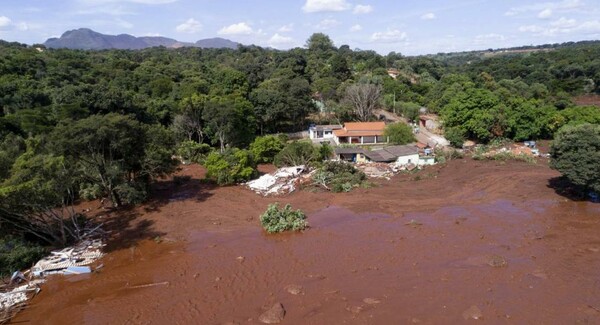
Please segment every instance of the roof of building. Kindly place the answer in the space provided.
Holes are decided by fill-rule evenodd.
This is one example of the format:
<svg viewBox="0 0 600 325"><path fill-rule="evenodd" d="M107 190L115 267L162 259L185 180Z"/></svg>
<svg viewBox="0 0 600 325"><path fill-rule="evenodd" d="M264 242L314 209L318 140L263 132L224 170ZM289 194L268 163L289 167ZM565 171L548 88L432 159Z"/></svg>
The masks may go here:
<svg viewBox="0 0 600 325"><path fill-rule="evenodd" d="M334 134L339 137L356 136L382 136L385 128L385 122L348 122L350 123L345 123L343 129L334 130Z"/></svg>
<svg viewBox="0 0 600 325"><path fill-rule="evenodd" d="M348 131L379 131L379 130L383 131L385 128L385 123L383 122L350 122L344 124L344 128Z"/></svg>
<svg viewBox="0 0 600 325"><path fill-rule="evenodd" d="M335 130L342 129L342 125L315 125L310 128L313 129L317 131L330 130Z"/></svg>
<svg viewBox="0 0 600 325"><path fill-rule="evenodd" d="M340 154L363 154L368 157L371 161L378 162L391 162L396 160L400 157L411 155L418 154L418 147L411 145L400 145L396 146L391 146L380 149L374 150L367 150L357 147L339 147L335 148L335 153L339 155Z"/></svg>
<svg viewBox="0 0 600 325"><path fill-rule="evenodd" d="M417 147L413 145L396 145L398 146L393 146L387 147L383 149L382 150L386 151L395 156L398 157L416 154L418 154L418 147Z"/></svg>
<svg viewBox="0 0 600 325"><path fill-rule="evenodd" d="M365 150L361 148L355 147L336 147L333 151L337 154L350 154L365 153Z"/></svg>

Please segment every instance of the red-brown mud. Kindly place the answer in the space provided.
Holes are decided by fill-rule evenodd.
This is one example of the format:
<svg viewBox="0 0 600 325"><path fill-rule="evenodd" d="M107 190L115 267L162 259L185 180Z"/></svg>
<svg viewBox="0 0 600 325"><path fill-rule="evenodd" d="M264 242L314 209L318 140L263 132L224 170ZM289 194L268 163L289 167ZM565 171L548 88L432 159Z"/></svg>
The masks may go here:
<svg viewBox="0 0 600 325"><path fill-rule="evenodd" d="M542 162L538 164L482 162L458 159L445 166L438 166L419 172L420 180L415 180L416 174L398 176L389 181L378 182L376 187L342 194L299 192L281 198L263 198L241 187L216 188L199 181L204 176L202 167L188 166L180 174L194 177L180 186L165 182L159 198L142 208L122 214L122 236L116 235L101 272L84 277L56 277L50 280L28 310L18 315L13 323L52 324L218 324L226 323L258 324L258 315L280 301L287 311L283 324L451 324L464 322L473 310L480 311L485 323L545 324L600 323L600 205L587 202L575 202L558 195L549 185L549 180L559 176ZM268 204L277 200L306 210L312 228L304 233L267 235L261 231L258 217ZM290 294L286 288L290 285L301 286L300 294ZM159 284L151 287L130 288L146 284Z"/></svg>

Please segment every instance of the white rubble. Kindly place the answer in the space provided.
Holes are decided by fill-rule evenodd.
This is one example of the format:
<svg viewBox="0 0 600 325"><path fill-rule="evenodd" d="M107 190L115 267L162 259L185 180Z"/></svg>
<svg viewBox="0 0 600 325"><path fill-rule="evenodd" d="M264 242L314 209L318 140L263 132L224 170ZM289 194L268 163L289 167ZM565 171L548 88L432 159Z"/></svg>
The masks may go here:
<svg viewBox="0 0 600 325"><path fill-rule="evenodd" d="M302 174L306 171L306 167L303 165L298 166L280 168L272 174L266 174L255 180L245 183L245 185L258 194L266 196L284 194L293 192L296 188L296 183Z"/></svg>

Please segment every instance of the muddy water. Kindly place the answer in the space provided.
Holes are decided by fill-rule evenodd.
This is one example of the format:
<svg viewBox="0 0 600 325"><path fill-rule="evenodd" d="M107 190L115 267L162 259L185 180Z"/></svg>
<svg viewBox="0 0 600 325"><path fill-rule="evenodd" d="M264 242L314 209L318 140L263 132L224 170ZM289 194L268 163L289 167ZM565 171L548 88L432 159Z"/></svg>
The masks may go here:
<svg viewBox="0 0 600 325"><path fill-rule="evenodd" d="M312 229L302 234L267 235L255 227L223 233L190 231L184 240L145 241L132 248L114 252L104 259L104 271L87 278L56 278L51 280L29 310L19 315L14 323L54 324L185 324L258 323L257 317L275 302L281 302L287 311L284 324L448 324L461 323L474 316L487 323L544 324L600 323L600 205L557 200L526 200L517 204L504 200L481 204L448 206L440 209L392 214L357 214L340 207L329 207L308 216ZM286 288L290 285L301 286L300 294L290 294ZM149 284L156 286L135 287Z"/></svg>

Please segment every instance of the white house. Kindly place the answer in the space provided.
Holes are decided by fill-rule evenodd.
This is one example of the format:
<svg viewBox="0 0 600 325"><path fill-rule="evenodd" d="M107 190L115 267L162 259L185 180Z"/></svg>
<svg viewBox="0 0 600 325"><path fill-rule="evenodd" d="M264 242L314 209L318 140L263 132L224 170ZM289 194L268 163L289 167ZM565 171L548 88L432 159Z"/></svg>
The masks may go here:
<svg viewBox="0 0 600 325"><path fill-rule="evenodd" d="M311 125L309 128L309 138L313 140L329 139L333 139L334 137L334 131L337 130L342 129L342 125Z"/></svg>

